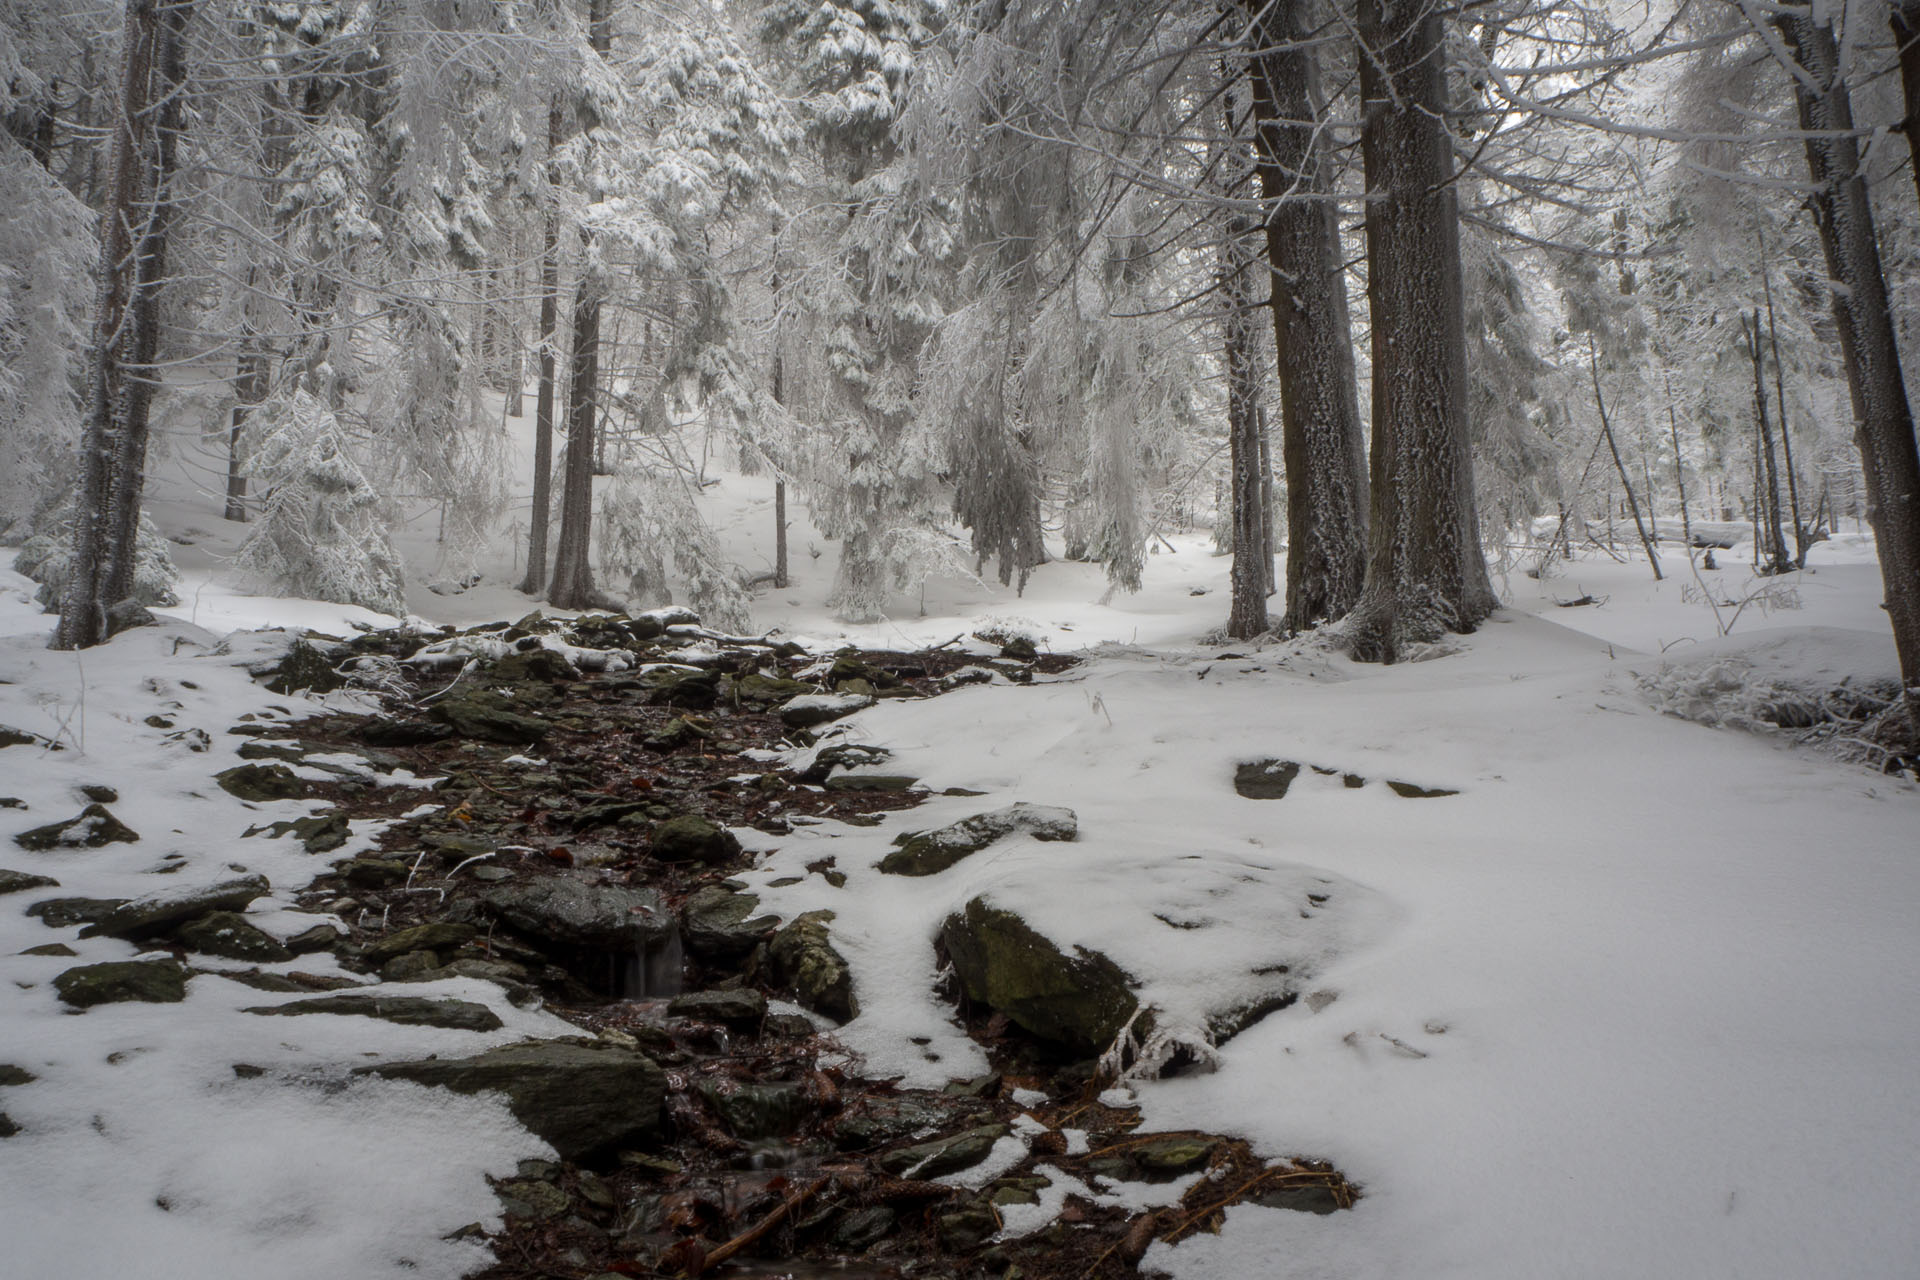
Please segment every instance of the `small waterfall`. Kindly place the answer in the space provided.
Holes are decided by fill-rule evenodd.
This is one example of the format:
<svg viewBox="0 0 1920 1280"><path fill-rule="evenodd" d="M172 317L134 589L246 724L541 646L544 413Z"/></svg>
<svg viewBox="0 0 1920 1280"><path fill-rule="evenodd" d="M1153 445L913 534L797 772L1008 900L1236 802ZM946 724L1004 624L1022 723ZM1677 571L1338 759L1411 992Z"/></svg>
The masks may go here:
<svg viewBox="0 0 1920 1280"><path fill-rule="evenodd" d="M639 945L625 960L616 998L639 1000L671 997L680 994L683 988L684 950L677 924L670 923L663 936Z"/></svg>

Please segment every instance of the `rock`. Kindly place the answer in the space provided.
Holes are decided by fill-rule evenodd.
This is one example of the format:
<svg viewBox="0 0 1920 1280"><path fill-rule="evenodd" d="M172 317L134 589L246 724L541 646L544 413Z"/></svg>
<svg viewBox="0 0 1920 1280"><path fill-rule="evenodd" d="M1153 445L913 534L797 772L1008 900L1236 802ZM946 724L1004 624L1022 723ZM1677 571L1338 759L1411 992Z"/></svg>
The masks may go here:
<svg viewBox="0 0 1920 1280"><path fill-rule="evenodd" d="M433 980L440 976L442 972L437 955L430 951L412 951L395 957L382 965L379 972L382 980L388 982L404 982Z"/></svg>
<svg viewBox="0 0 1920 1280"><path fill-rule="evenodd" d="M112 843L135 842L140 839L138 834L115 817L100 803L91 803L74 818L31 829L16 835L13 841L22 848L34 851L48 851L61 848L98 848Z"/></svg>
<svg viewBox="0 0 1920 1280"><path fill-rule="evenodd" d="M641 744L649 750L661 753L670 752L691 741L704 740L713 737L712 726L705 721L689 717L675 717L654 734L643 739Z"/></svg>
<svg viewBox="0 0 1920 1280"><path fill-rule="evenodd" d="M81 937L104 936L136 939L162 933L180 924L214 912L235 912L243 910L254 900L271 892L266 877L254 875L205 885L158 892L127 902L102 916L81 931Z"/></svg>
<svg viewBox="0 0 1920 1280"><path fill-rule="evenodd" d="M919 783L918 777L906 775L872 774L843 774L827 778L822 785L827 792L860 793L902 793L911 789Z"/></svg>
<svg viewBox="0 0 1920 1280"><path fill-rule="evenodd" d="M1128 1148L1128 1154L1140 1169L1151 1175L1174 1176L1199 1168L1205 1164L1217 1144L1210 1138L1177 1135L1150 1140Z"/></svg>
<svg viewBox="0 0 1920 1280"><path fill-rule="evenodd" d="M331 924L321 923L287 939L284 945L296 956L329 950L345 936Z"/></svg>
<svg viewBox="0 0 1920 1280"><path fill-rule="evenodd" d="M693 862L712 864L728 860L742 852L739 840L723 827L706 819L691 815L683 815L660 824L653 832L650 852L658 860L668 862Z"/></svg>
<svg viewBox="0 0 1920 1280"><path fill-rule="evenodd" d="M1033 1035L1089 1057L1104 1052L1139 1007L1125 972L1102 954L1077 948L1078 954L1070 957L1014 914L976 896L961 913L947 917L939 936L968 998L999 1011Z"/></svg>
<svg viewBox="0 0 1920 1280"><path fill-rule="evenodd" d="M358 994L340 994L295 1001L279 1005L247 1007L244 1012L269 1016L298 1016L312 1014L352 1015L370 1017L400 1025L437 1027L482 1032L497 1030L503 1025L497 1015L484 1005L461 1000Z"/></svg>
<svg viewBox="0 0 1920 1280"><path fill-rule="evenodd" d="M652 704L690 709L703 709L712 707L718 699L719 673L711 670L663 667L647 674L642 679L643 686L649 689L649 700Z"/></svg>
<svg viewBox="0 0 1920 1280"><path fill-rule="evenodd" d="M523 713L522 704L498 694L475 688L468 688L444 697L433 705L431 715L463 736L514 745L530 745L543 741L547 732L547 723Z"/></svg>
<svg viewBox="0 0 1920 1280"><path fill-rule="evenodd" d="M1387 785L1395 794L1405 798L1436 798L1460 794L1457 789L1437 788L1428 788L1402 781L1388 780Z"/></svg>
<svg viewBox="0 0 1920 1280"><path fill-rule="evenodd" d="M731 681L731 695L736 702L762 706L777 704L799 696L804 696L819 693L818 687L803 681L767 676L756 672Z"/></svg>
<svg viewBox="0 0 1920 1280"><path fill-rule="evenodd" d="M100 899L84 897L63 897L38 901L29 906L25 912L26 916L39 918L50 927L65 927L99 920L127 903L125 899Z"/></svg>
<svg viewBox="0 0 1920 1280"><path fill-rule="evenodd" d="M767 1014L767 1000L764 994L756 990L744 988L733 990L705 991L687 993L670 1000L666 1012L671 1016L719 1023L738 1028L751 1028L759 1025Z"/></svg>
<svg viewBox="0 0 1920 1280"><path fill-rule="evenodd" d="M935 1128L954 1123L954 1108L920 1100L911 1095L896 1095L891 1097L871 1096L855 1097L834 1124L833 1137L836 1146L846 1151L860 1151L904 1141Z"/></svg>
<svg viewBox="0 0 1920 1280"><path fill-rule="evenodd" d="M159 625L156 616L138 600L129 597L109 606L106 612L108 638L131 629Z"/></svg>
<svg viewBox="0 0 1920 1280"><path fill-rule="evenodd" d="M335 671L335 654L345 647L323 642L317 644L306 638L299 638L292 643L284 656L271 670L266 686L270 691L284 695L303 690L324 693L342 687L347 680Z"/></svg>
<svg viewBox="0 0 1920 1280"><path fill-rule="evenodd" d="M306 753L304 748L297 742L254 739L242 743L236 753L240 759L248 761L274 761L290 764L298 763L304 759Z"/></svg>
<svg viewBox="0 0 1920 1280"><path fill-rule="evenodd" d="M1298 762L1270 759L1242 763L1237 766L1234 779L1234 790L1242 797L1256 799L1280 799L1285 797L1291 785L1300 773L1301 766Z"/></svg>
<svg viewBox="0 0 1920 1280"><path fill-rule="evenodd" d="M81 795L89 801L105 804L118 803L120 799L119 792L113 787L101 784L83 784L78 789Z"/></svg>
<svg viewBox="0 0 1920 1280"><path fill-rule="evenodd" d="M50 877L4 869L0 869L0 896L35 888L50 887L59 887L59 882Z"/></svg>
<svg viewBox="0 0 1920 1280"><path fill-rule="evenodd" d="M292 773L285 765L276 763L254 763L226 769L215 776L220 787L240 799L252 802L265 802L306 797L311 791L313 786Z"/></svg>
<svg viewBox="0 0 1920 1280"><path fill-rule="evenodd" d="M985 1159L997 1141L1009 1132L1007 1126L995 1123L981 1126L951 1135L885 1153L877 1160L882 1169L898 1177L926 1180L971 1168Z"/></svg>
<svg viewBox="0 0 1920 1280"><path fill-rule="evenodd" d="M529 1041L490 1050L474 1057L393 1063L358 1069L362 1073L442 1087L469 1094L485 1091L503 1092L513 1113L525 1126L554 1146L561 1158L573 1161L613 1146L646 1146L661 1137L665 1078L658 1065L639 1051L603 1043L558 1040Z"/></svg>
<svg viewBox="0 0 1920 1280"><path fill-rule="evenodd" d="M577 877L563 874L500 885L486 891L481 900L490 912L515 930L535 941L629 953L664 939L676 923L654 890L613 885L592 885Z"/></svg>
<svg viewBox="0 0 1920 1280"><path fill-rule="evenodd" d="M873 1206L850 1211L836 1226L833 1236L833 1244L851 1254L863 1253L890 1233L896 1221L896 1211L884 1206Z"/></svg>
<svg viewBox="0 0 1920 1280"><path fill-rule="evenodd" d="M1281 1185L1251 1198L1252 1202L1266 1207L1326 1215L1352 1206L1329 1181L1322 1180L1301 1185Z"/></svg>
<svg viewBox="0 0 1920 1280"><path fill-rule="evenodd" d="M440 741L452 736L456 732L451 725L422 720L404 720L396 721L374 720L362 726L358 735L362 741L376 747L401 747L422 745Z"/></svg>
<svg viewBox="0 0 1920 1280"><path fill-rule="evenodd" d="M35 1074L23 1068L10 1064L0 1064L0 1087L18 1086L30 1083L38 1078Z"/></svg>
<svg viewBox="0 0 1920 1280"><path fill-rule="evenodd" d="M568 1209L569 1201L565 1192L548 1182L531 1179L517 1179L501 1182L495 1190L504 1211L510 1215L537 1221L557 1217Z"/></svg>
<svg viewBox="0 0 1920 1280"><path fill-rule="evenodd" d="M778 917L754 914L760 904L757 896L737 891L722 885L709 885L689 896L682 907L681 924L684 945L697 957L710 960L731 960L744 956L773 932L779 922Z"/></svg>
<svg viewBox="0 0 1920 1280"><path fill-rule="evenodd" d="M858 1003L853 993L851 971L844 958L831 946L829 925L834 913L823 910L804 913L776 933L769 946L769 954L778 980L793 990L799 1003L841 1023L858 1015Z"/></svg>
<svg viewBox="0 0 1920 1280"><path fill-rule="evenodd" d="M18 954L30 956L75 957L79 954L73 948L62 943L47 943L24 949Z"/></svg>
<svg viewBox="0 0 1920 1280"><path fill-rule="evenodd" d="M497 682L526 682L552 684L564 680L578 679L579 673L565 655L557 651L540 647L507 655L494 663L487 673L490 680Z"/></svg>
<svg viewBox="0 0 1920 1280"><path fill-rule="evenodd" d="M207 955L259 963L288 962L294 958L293 951L248 921L240 914L230 911L217 911L177 928L172 935L188 949Z"/></svg>
<svg viewBox="0 0 1920 1280"><path fill-rule="evenodd" d="M323 814L289 821L274 822L263 827L251 828L242 835L249 836L261 834L277 839L291 834L300 840L309 853L331 852L345 844L351 834L350 824L344 813L333 809Z"/></svg>
<svg viewBox="0 0 1920 1280"><path fill-rule="evenodd" d="M807 767L796 775L800 781L816 784L825 783L835 767L852 768L876 765L890 758L892 754L887 748L863 744L837 742L822 746L816 751Z"/></svg>
<svg viewBox="0 0 1920 1280"><path fill-rule="evenodd" d="M36 735L0 723L0 749L18 745L32 745L42 740Z"/></svg>
<svg viewBox="0 0 1920 1280"><path fill-rule="evenodd" d="M421 951L436 952L461 947L479 932L473 925L448 922L434 922L395 931L366 946L360 956L366 963L377 967L401 955Z"/></svg>
<svg viewBox="0 0 1920 1280"><path fill-rule="evenodd" d="M902 846L876 864L883 873L913 876L931 875L943 871L968 856L1009 835L1024 832L1041 841L1070 841L1077 838L1077 817L1071 809L1022 803L991 812L976 815L931 832L906 833L896 840Z"/></svg>
<svg viewBox="0 0 1920 1280"><path fill-rule="evenodd" d="M806 1122L810 1108L798 1084L752 1084L721 1077L702 1080L699 1086L701 1094L719 1115L732 1135L746 1141L785 1137L798 1132Z"/></svg>
<svg viewBox="0 0 1920 1280"><path fill-rule="evenodd" d="M793 698L780 707L779 714L785 724L793 728L808 728L844 717L874 705L875 699L869 695L843 694L812 694Z"/></svg>
<svg viewBox="0 0 1920 1280"><path fill-rule="evenodd" d="M936 1233L942 1247L950 1252L967 1252L979 1247L1000 1230L999 1218L990 1204L974 1201L937 1217L935 1221Z"/></svg>
<svg viewBox="0 0 1920 1280"><path fill-rule="evenodd" d="M177 961L167 960L110 962L76 967L63 972L54 979L55 989L64 1002L77 1008L88 1008L99 1004L134 1001L158 1003L172 1003L184 1000L189 973Z"/></svg>
<svg viewBox="0 0 1920 1280"><path fill-rule="evenodd" d="M0 1139L7 1139L17 1135L21 1130L19 1125L15 1122L4 1112L0 1110Z"/></svg>
<svg viewBox="0 0 1920 1280"><path fill-rule="evenodd" d="M380 889L405 883L412 871L409 863L392 859L370 858L355 858L336 864L336 871L350 887Z"/></svg>

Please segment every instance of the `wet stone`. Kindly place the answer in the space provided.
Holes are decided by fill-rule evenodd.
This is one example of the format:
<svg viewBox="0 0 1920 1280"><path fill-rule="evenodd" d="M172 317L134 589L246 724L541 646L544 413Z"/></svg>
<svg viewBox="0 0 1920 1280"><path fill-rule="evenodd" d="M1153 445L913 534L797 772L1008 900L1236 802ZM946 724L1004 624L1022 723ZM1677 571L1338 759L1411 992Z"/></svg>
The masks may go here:
<svg viewBox="0 0 1920 1280"><path fill-rule="evenodd" d="M654 857L665 862L695 862L711 864L725 861L741 853L740 841L722 826L697 816L685 815L660 824L653 833L651 851Z"/></svg>
<svg viewBox="0 0 1920 1280"><path fill-rule="evenodd" d="M854 1210L844 1216L836 1227L832 1238L835 1246L851 1253L862 1253L888 1235L894 1227L897 1217L895 1211L884 1206L873 1206Z"/></svg>
<svg viewBox="0 0 1920 1280"><path fill-rule="evenodd" d="M758 990L744 989L735 990L703 991L686 993L671 1000L666 1009L670 1016L720 1023L737 1028L757 1026L767 1015L767 998Z"/></svg>
<svg viewBox="0 0 1920 1280"><path fill-rule="evenodd" d="M946 1137L888 1152L879 1158L880 1168L896 1176L926 1180L962 1171L983 1162L998 1140L1009 1132L1007 1125L989 1124Z"/></svg>
<svg viewBox="0 0 1920 1280"><path fill-rule="evenodd" d="M943 1248L953 1252L968 1252L980 1246L999 1231L999 1218L990 1205L977 1201L968 1203L953 1211L936 1217L936 1233Z"/></svg>
<svg viewBox="0 0 1920 1280"><path fill-rule="evenodd" d="M501 1183L495 1190L505 1212L514 1216L535 1220L544 1220L558 1216L567 1210L569 1203L566 1193L548 1182L534 1179L517 1179Z"/></svg>
<svg viewBox="0 0 1920 1280"><path fill-rule="evenodd" d="M1129 1154L1136 1165L1150 1175L1173 1176L1185 1173L1204 1165L1216 1145L1212 1139L1184 1136L1172 1136L1144 1142L1129 1149Z"/></svg>

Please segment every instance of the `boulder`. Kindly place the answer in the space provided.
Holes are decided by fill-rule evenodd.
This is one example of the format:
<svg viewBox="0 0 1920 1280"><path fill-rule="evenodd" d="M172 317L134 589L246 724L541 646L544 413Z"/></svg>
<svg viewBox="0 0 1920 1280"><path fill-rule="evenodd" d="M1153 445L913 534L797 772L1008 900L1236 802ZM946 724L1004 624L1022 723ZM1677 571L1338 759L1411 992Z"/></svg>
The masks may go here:
<svg viewBox="0 0 1920 1280"><path fill-rule="evenodd" d="M712 707L718 698L720 676L717 671L680 667L662 667L646 674L641 681L649 691L649 701L654 704L687 709L703 709Z"/></svg>
<svg viewBox="0 0 1920 1280"><path fill-rule="evenodd" d="M757 672L732 680L730 693L735 702L764 707L784 702L795 697L819 693L817 686L802 681L764 675Z"/></svg>
<svg viewBox="0 0 1920 1280"><path fill-rule="evenodd" d="M54 979L54 987L62 1001L77 1008L86 1008L101 1004L134 1001L158 1003L172 1003L184 1000L188 975L187 970L175 960L109 962L76 967L65 971Z"/></svg>
<svg viewBox="0 0 1920 1280"><path fill-rule="evenodd" d="M481 900L492 914L529 939L548 943L630 953L663 939L676 925L657 893L645 888L591 884L575 876L564 874L502 884L486 891Z"/></svg>
<svg viewBox="0 0 1920 1280"><path fill-rule="evenodd" d="M777 979L793 990L799 1003L837 1021L845 1023L860 1012L853 990L851 971L845 959L832 945L828 926L835 914L827 909L802 914L776 933L769 946L769 954Z"/></svg>
<svg viewBox="0 0 1920 1280"><path fill-rule="evenodd" d="M449 726L461 736L512 745L531 745L544 740L548 727L545 722L525 713L523 704L499 694L476 688L463 688L434 703L431 712L433 718Z"/></svg>
<svg viewBox="0 0 1920 1280"><path fill-rule="evenodd" d="M275 763L253 763L228 769L216 775L218 786L240 799L252 802L264 802L305 797L312 791L312 785L293 774L286 765Z"/></svg>
<svg viewBox="0 0 1920 1280"><path fill-rule="evenodd" d="M902 834L896 841L901 847L881 860L877 867L884 873L912 876L931 875L943 871L968 856L1009 835L1024 832L1039 841L1071 841L1077 838L1077 817L1070 808L1034 805L1022 802L996 811L976 815L933 831Z"/></svg>
<svg viewBox="0 0 1920 1280"><path fill-rule="evenodd" d="M699 958L710 960L731 960L744 956L773 932L779 922L778 917L755 914L760 903L757 896L718 884L704 887L688 897L682 908L681 925L685 947Z"/></svg>
<svg viewBox="0 0 1920 1280"><path fill-rule="evenodd" d="M1070 956L1012 912L977 897L943 923L939 936L968 999L1000 1011L1032 1035L1088 1057L1105 1051L1139 1008L1127 974L1104 955L1080 948Z"/></svg>
<svg viewBox="0 0 1920 1280"><path fill-rule="evenodd" d="M50 927L60 928L99 920L126 903L125 899L99 899L87 897L63 897L41 900L30 905L25 912L26 916L39 918Z"/></svg>
<svg viewBox="0 0 1920 1280"><path fill-rule="evenodd" d="M711 864L725 861L741 853L740 841L725 828L706 819L691 815L683 815L660 824L653 832L650 852L656 859L666 862L693 862Z"/></svg>
<svg viewBox="0 0 1920 1280"><path fill-rule="evenodd" d="M73 818L24 831L14 836L14 842L24 849L35 851L49 851L62 848L98 848L112 843L135 842L140 839L139 834L118 820L102 803L91 803Z"/></svg>
<svg viewBox="0 0 1920 1280"><path fill-rule="evenodd" d="M983 1162L998 1140L1009 1132L1008 1126L996 1123L981 1126L955 1134L887 1152L877 1161L882 1169L899 1177L926 1180L965 1170Z"/></svg>
<svg viewBox="0 0 1920 1280"><path fill-rule="evenodd" d="M666 1081L658 1065L639 1051L603 1042L536 1040L497 1048L472 1057L392 1063L357 1069L362 1073L452 1089L459 1093L500 1092L522 1124L554 1146L562 1159L575 1160L616 1145L646 1145L660 1138Z"/></svg>
<svg viewBox="0 0 1920 1280"><path fill-rule="evenodd" d="M1245 798L1260 799L1283 799L1302 768L1298 762L1267 759L1240 763L1236 768L1234 786L1236 793Z"/></svg>
<svg viewBox="0 0 1920 1280"><path fill-rule="evenodd" d="M323 996L270 1006L247 1007L244 1012L269 1016L294 1016L321 1014L364 1016L402 1025L436 1027L483 1032L497 1030L504 1024L486 1005L461 1000L363 994L357 993Z"/></svg>
<svg viewBox="0 0 1920 1280"><path fill-rule="evenodd" d="M791 728L809 728L841 718L874 705L876 699L870 695L852 694L811 694L793 698L781 706L779 713L783 722Z"/></svg>
<svg viewBox="0 0 1920 1280"><path fill-rule="evenodd" d="M766 1016L768 1005L767 998L762 992L747 988L690 992L671 999L666 1012L671 1016L719 1023L738 1028L756 1027Z"/></svg>
<svg viewBox="0 0 1920 1280"><path fill-rule="evenodd" d="M257 963L273 963L293 960L294 952L234 911L217 911L181 926L174 931L175 939L192 951L207 955Z"/></svg>
<svg viewBox="0 0 1920 1280"><path fill-rule="evenodd" d="M262 876L254 875L205 885L163 891L126 902L100 917L81 931L81 937L104 936L135 939L165 932L180 924L216 912L235 912L243 910L254 900L270 892L269 882Z"/></svg>
<svg viewBox="0 0 1920 1280"><path fill-rule="evenodd" d="M758 1084L711 1076L699 1084L700 1093L721 1118L732 1135L746 1141L786 1137L800 1131L812 1109L798 1084Z"/></svg>
<svg viewBox="0 0 1920 1280"><path fill-rule="evenodd" d="M361 959L376 967L401 955L421 951L435 952L459 947L475 936L478 930L472 925L449 922L434 922L399 930L368 944L361 953Z"/></svg>
<svg viewBox="0 0 1920 1280"><path fill-rule="evenodd" d="M35 888L50 887L59 887L58 881L50 877L0 868L0 896Z"/></svg>
<svg viewBox="0 0 1920 1280"><path fill-rule="evenodd" d="M270 691L284 695L303 690L324 693L337 689L346 683L346 679L335 670L335 654L343 654L346 647L324 641L316 644L307 639L296 639L272 670L266 686Z"/></svg>

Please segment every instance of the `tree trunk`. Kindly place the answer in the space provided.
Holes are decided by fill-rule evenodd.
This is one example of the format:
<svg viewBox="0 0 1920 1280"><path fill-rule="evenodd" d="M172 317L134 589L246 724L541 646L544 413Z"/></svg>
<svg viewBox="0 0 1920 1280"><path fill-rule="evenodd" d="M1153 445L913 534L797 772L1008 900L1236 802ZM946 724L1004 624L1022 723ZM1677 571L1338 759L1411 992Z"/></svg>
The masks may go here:
<svg viewBox="0 0 1920 1280"><path fill-rule="evenodd" d="M1795 547L1793 568L1804 569L1809 542L1809 532L1802 519L1789 430L1787 400L1784 384L1784 366L1778 340L1776 316L1770 286L1770 272L1766 271L1764 253L1762 259L1762 274L1768 321L1769 342L1774 362L1774 378L1780 425L1780 436L1786 476Z"/></svg>
<svg viewBox="0 0 1920 1280"><path fill-rule="evenodd" d="M598 417L599 352L603 301L606 290L604 275L591 266L592 254L578 284L571 320L572 333L566 461L563 483L561 523L549 600L559 608L582 609L593 604L595 593L589 558L590 550L595 446ZM589 0L589 34L591 47L604 59L610 50L610 0Z"/></svg>
<svg viewBox="0 0 1920 1280"><path fill-rule="evenodd" d="M1909 171L1920 193L1920 0L1891 0L1890 22L1897 44L1906 114L1899 128L1908 139L1910 154Z"/></svg>
<svg viewBox="0 0 1920 1280"><path fill-rule="evenodd" d="M786 589L789 584L788 534L786 512L786 484L784 480L776 480L775 491L776 553L773 584L776 589Z"/></svg>
<svg viewBox="0 0 1920 1280"><path fill-rule="evenodd" d="M1365 588L1352 614L1349 636L1356 660L1395 661L1408 644L1429 641L1446 631L1470 632L1496 607L1478 534L1468 436L1464 319L1454 162L1447 128L1442 16L1424 0L1361 0L1358 7L1363 121L1362 148L1368 192L1367 239L1373 366L1370 540Z"/></svg>
<svg viewBox="0 0 1920 1280"><path fill-rule="evenodd" d="M131 592L157 343L157 296L165 275L165 252L171 211L169 189L183 116L181 90L184 78L180 38L191 9L189 0L128 0L125 18L122 77L113 137L109 196L101 218L100 287L96 303L87 418L81 444L81 480L75 508L70 574L54 644L61 648L89 647L107 639L107 610Z"/></svg>
<svg viewBox="0 0 1920 1280"><path fill-rule="evenodd" d="M236 400L230 415L228 472L224 516L228 520L244 522L249 518L246 507L247 477L244 468L244 425L251 413L266 398L269 378L269 358L256 336L249 333L243 338L236 364L234 385Z"/></svg>
<svg viewBox="0 0 1920 1280"><path fill-rule="evenodd" d="M1600 381L1597 348L1591 333L1588 334L1590 371L1596 404L1603 435L1622 482L1626 500L1632 515L1639 539L1648 558L1656 581L1663 580L1664 574L1633 489L1613 432Z"/></svg>
<svg viewBox="0 0 1920 1280"><path fill-rule="evenodd" d="M1223 312L1223 359L1226 371L1230 461L1231 597L1227 633L1232 639L1248 639L1270 629L1266 603L1269 572L1261 557L1265 550L1263 492L1259 470L1260 456L1258 397L1259 372L1255 354L1253 267L1258 260L1254 218L1236 210L1226 215L1218 254ZM1218 170L1224 191L1230 198L1246 198L1253 169L1240 133L1245 93L1235 85L1226 95L1226 128Z"/></svg>
<svg viewBox="0 0 1920 1280"><path fill-rule="evenodd" d="M1791 570L1795 559L1787 552L1781 521L1777 463L1771 427L1764 373L1764 353L1761 343L1760 313L1756 307L1750 317L1742 316L1743 326L1749 343L1754 382L1754 404L1756 428L1756 483L1760 490L1756 516L1763 539L1756 552L1756 566L1763 574L1780 574Z"/></svg>
<svg viewBox="0 0 1920 1280"><path fill-rule="evenodd" d="M543 242L540 272L539 344L539 377L537 386L532 497L526 575L518 589L530 595L540 596L546 585L549 528L551 523L551 486L555 402L558 287L558 217L550 202L543 224ZM554 147L560 143L563 123L557 96L549 105L549 146Z"/></svg>
<svg viewBox="0 0 1920 1280"><path fill-rule="evenodd" d="M1287 480L1288 524L1286 630L1297 631L1346 615L1360 595L1366 569L1367 516L1364 442L1358 413L1352 342L1336 207L1328 197L1332 184L1321 128L1323 111L1316 54L1298 41L1307 24L1304 4L1245 0L1257 15L1252 35L1257 51L1249 61L1256 144L1256 168L1263 200L1274 202L1266 223L1272 313L1281 397L1281 452Z"/></svg>
<svg viewBox="0 0 1920 1280"><path fill-rule="evenodd" d="M1261 496L1262 560L1266 575L1265 591L1268 597L1274 596L1278 588L1276 565L1276 517L1270 429L1266 402L1264 397L1256 406L1259 451L1258 464Z"/></svg>
<svg viewBox="0 0 1920 1280"><path fill-rule="evenodd" d="M1833 31L1802 12L1783 12L1774 19L1812 84L1795 77L1794 86L1814 190L1810 200L1834 288L1831 297L1856 422L1869 508L1903 680L1913 714L1920 718L1920 456L1901 370L1865 178L1862 174L1847 83L1840 75Z"/></svg>

